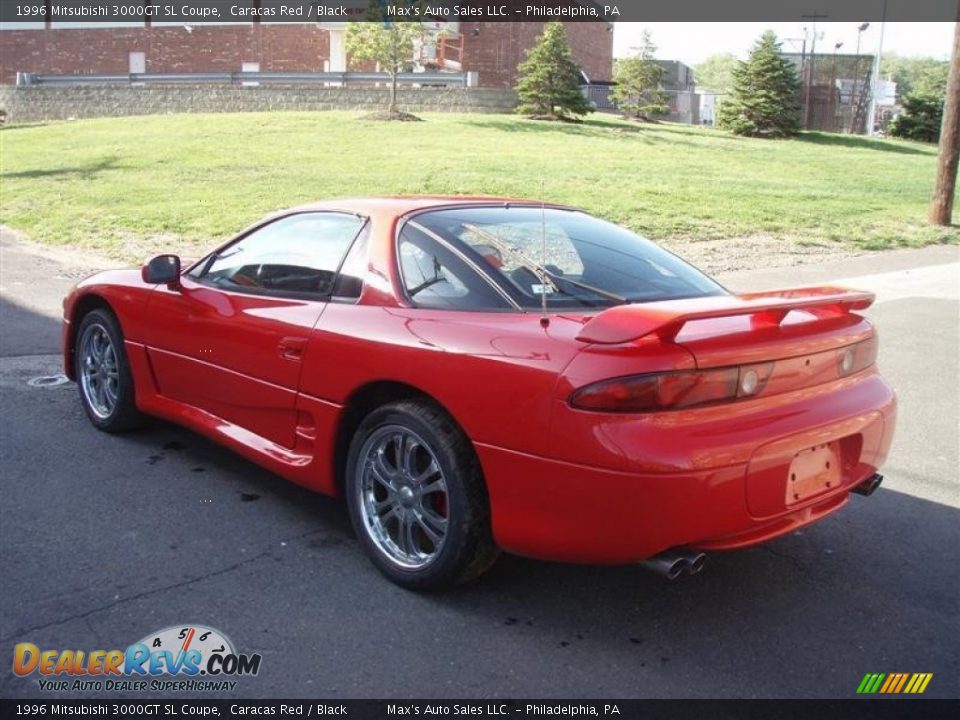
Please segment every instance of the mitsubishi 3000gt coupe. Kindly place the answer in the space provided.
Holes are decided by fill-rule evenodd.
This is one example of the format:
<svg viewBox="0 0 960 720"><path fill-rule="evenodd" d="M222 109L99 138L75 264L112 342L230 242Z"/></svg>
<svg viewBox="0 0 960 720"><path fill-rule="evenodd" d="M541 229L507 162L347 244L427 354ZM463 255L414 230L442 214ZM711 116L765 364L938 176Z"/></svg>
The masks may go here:
<svg viewBox="0 0 960 720"><path fill-rule="evenodd" d="M877 335L860 312L874 301L870 293L828 286L736 295L649 240L571 207L498 198L401 197L329 201L284 211L264 219L194 263L163 254L139 269L106 271L80 282L64 301L63 348L65 371L78 385L83 408L96 429L125 432L149 415L179 423L312 490L344 497L357 535L374 564L393 581L413 589L449 585L481 575L502 551L538 558L592 564L641 563L669 578L701 570L706 551L747 548L813 523L844 507L852 493L872 494L894 430L897 401L876 368Z"/></svg>

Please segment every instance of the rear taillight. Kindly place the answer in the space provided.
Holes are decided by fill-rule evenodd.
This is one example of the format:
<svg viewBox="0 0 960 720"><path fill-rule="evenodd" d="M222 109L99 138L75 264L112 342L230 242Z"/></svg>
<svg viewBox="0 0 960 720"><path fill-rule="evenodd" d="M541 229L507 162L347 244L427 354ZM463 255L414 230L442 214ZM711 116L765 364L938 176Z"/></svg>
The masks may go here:
<svg viewBox="0 0 960 720"><path fill-rule="evenodd" d="M874 336L867 340L841 348L837 350L837 366L839 375L843 377L857 373L871 366L876 362L877 352L877 346L876 337Z"/></svg>
<svg viewBox="0 0 960 720"><path fill-rule="evenodd" d="M616 378L592 384L578 390L571 395L570 404L577 409L600 411L644 412L682 408L729 401L755 395L761 391L772 371L773 363L761 363L750 365L709 370L653 374Z"/></svg>
<svg viewBox="0 0 960 720"><path fill-rule="evenodd" d="M771 381L776 365L775 361L714 369L647 374L615 378L594 383L576 390L569 398L570 406L582 410L612 412L650 412L680 409L746 399L761 394L771 380L769 394L797 389L802 386L804 375L794 369L800 359L795 358L781 361L787 365L779 375ZM877 352L876 338L872 337L864 341L806 358L805 367L816 366L830 368L831 356L836 358L836 377L845 377L861 372L875 363ZM831 379L817 373L818 383Z"/></svg>

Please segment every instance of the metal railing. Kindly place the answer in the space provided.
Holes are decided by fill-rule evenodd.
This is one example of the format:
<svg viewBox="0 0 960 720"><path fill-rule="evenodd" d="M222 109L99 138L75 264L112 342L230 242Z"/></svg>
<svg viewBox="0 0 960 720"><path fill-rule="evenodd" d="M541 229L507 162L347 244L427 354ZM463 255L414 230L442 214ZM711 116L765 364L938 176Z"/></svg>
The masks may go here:
<svg viewBox="0 0 960 720"><path fill-rule="evenodd" d="M16 81L17 86L55 85L150 84L217 84L246 85L269 84L302 85L338 85L387 83L391 81L389 74L373 72L240 72L160 73L131 73L56 75L17 72ZM400 84L465 87L475 85L476 73L437 72L399 73L397 79Z"/></svg>

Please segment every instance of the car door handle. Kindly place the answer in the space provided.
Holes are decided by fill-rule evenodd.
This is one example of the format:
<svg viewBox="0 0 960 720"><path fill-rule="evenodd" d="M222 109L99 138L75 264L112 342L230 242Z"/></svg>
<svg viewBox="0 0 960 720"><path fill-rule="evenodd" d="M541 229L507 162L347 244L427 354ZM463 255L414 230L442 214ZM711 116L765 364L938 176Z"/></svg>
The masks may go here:
<svg viewBox="0 0 960 720"><path fill-rule="evenodd" d="M307 338L299 337L283 337L278 344L278 353L282 358L295 361L301 361L307 346Z"/></svg>

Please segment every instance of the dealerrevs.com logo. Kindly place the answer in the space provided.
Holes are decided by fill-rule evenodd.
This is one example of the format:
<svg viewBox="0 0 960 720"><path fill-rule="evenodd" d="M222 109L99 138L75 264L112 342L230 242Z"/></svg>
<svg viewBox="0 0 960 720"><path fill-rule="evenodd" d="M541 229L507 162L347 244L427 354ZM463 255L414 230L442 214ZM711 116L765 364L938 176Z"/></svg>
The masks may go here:
<svg viewBox="0 0 960 720"><path fill-rule="evenodd" d="M46 691L232 691L237 684L235 677L258 675L262 655L238 653L229 639L218 630L200 625L170 626L150 635L124 649L101 650L43 649L30 642L17 644L14 649L13 668L15 675L25 678L38 674L39 690Z"/></svg>

